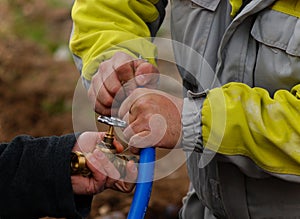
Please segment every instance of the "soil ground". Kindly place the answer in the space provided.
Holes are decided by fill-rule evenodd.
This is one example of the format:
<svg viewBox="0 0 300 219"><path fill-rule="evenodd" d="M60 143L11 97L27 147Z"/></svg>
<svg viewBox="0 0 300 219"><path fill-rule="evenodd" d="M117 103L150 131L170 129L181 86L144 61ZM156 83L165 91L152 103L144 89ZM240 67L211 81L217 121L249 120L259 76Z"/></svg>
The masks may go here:
<svg viewBox="0 0 300 219"><path fill-rule="evenodd" d="M16 135L25 134L36 136L62 135L73 131L72 120L72 103L75 87L79 78L79 74L71 58L65 53L71 26L70 11L71 1L3 0L0 3L0 110L0 142L9 141ZM184 165L168 176L154 182L153 189L146 218L177 218L177 212L181 206L182 197L186 194L188 183L186 168ZM133 194L124 194L108 190L95 196L92 205L92 210L89 216L90 219L111 218L123 218L128 212L132 199ZM174 66L161 65L162 68L175 71ZM162 156L167 151L157 150L158 156Z"/></svg>

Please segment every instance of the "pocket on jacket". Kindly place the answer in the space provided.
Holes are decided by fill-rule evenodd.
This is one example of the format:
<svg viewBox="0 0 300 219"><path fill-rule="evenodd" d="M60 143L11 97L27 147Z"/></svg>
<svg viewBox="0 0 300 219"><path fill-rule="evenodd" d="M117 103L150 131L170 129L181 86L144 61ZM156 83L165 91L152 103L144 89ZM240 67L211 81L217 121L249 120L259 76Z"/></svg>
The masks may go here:
<svg viewBox="0 0 300 219"><path fill-rule="evenodd" d="M251 33L254 38L258 41L269 46L283 50L285 50L289 55L300 56L300 20L296 17L292 16L276 11L272 10L268 10L259 15L258 16L253 26Z"/></svg>
<svg viewBox="0 0 300 219"><path fill-rule="evenodd" d="M254 80L255 86L260 86L267 89L273 94L278 89L289 89L300 81L300 21L297 17L277 11L271 9L267 9L259 14L258 15L253 25L251 32L252 37L258 42L258 48L256 64L254 75Z"/></svg>
<svg viewBox="0 0 300 219"><path fill-rule="evenodd" d="M215 11L218 6L220 2L220 0L191 0L191 6L194 7L201 7L210 11Z"/></svg>

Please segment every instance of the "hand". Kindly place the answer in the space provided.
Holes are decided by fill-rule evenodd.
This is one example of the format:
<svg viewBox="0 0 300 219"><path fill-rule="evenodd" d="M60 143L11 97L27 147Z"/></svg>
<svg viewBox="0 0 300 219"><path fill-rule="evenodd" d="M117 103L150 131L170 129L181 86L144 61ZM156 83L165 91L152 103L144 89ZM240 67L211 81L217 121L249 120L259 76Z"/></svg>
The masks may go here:
<svg viewBox="0 0 300 219"><path fill-rule="evenodd" d="M112 58L101 63L99 66L98 72L94 75L91 81L91 85L88 91L88 95L93 104L95 111L100 114L105 115L116 115L118 107L123 100L135 89L139 86L152 87L156 85L158 78L158 69L154 66L146 61L141 59L135 59L129 55L125 53L121 52L117 52ZM154 74L148 74L150 73L156 73ZM119 94L116 96L117 92Z"/></svg>
<svg viewBox="0 0 300 219"><path fill-rule="evenodd" d="M87 160L87 167L92 171L92 177L84 177L80 175L75 175L71 176L72 187L75 194L82 194L91 195L99 193L108 188L109 188L123 192L130 192L133 190L137 176L137 171L136 164L132 161L128 161L126 168L126 175L124 179L120 178L120 174L113 164L109 160L101 150L95 148L96 144L103 139L105 133L101 132L100 133L94 132L86 132L80 135L72 151L79 151L83 152L86 156ZM118 151L116 152L121 152L123 150L123 146L117 141L115 139L113 143Z"/></svg>
<svg viewBox="0 0 300 219"><path fill-rule="evenodd" d="M129 126L123 131L124 135L129 141L128 145L134 149L130 150L136 154L137 152L134 148L144 148L144 147L153 146L171 149L175 147L181 138L181 115L183 100L163 92L155 90L143 88L137 89L123 102L119 111L119 117L129 122Z"/></svg>

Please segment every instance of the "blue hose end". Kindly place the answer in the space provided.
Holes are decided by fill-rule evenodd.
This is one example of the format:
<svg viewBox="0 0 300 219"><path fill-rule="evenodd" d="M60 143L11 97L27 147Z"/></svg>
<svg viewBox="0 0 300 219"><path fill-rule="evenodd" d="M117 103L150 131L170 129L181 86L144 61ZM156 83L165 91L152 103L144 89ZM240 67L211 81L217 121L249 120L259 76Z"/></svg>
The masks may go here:
<svg viewBox="0 0 300 219"><path fill-rule="evenodd" d="M127 217L127 219L143 219L146 213L152 190L153 178L154 178L155 154L155 148L151 147L150 148L146 148L141 150L140 156L139 169L136 187L131 207Z"/></svg>

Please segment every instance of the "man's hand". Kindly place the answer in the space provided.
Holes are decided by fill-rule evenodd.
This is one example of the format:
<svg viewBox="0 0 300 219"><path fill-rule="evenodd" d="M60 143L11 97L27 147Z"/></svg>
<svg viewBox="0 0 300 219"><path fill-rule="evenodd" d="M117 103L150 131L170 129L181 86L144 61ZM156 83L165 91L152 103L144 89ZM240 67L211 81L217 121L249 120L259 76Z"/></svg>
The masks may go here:
<svg viewBox="0 0 300 219"><path fill-rule="evenodd" d="M108 188L123 192L131 192L134 187L137 176L137 171L136 164L132 161L128 161L126 168L126 175L124 179L120 178L120 173L115 167L109 160L101 150L95 148L96 144L103 139L105 133L90 132L86 132L81 134L76 143L72 151L79 151L83 152L86 156L87 160L87 166L92 172L92 177L84 177L80 175L75 175L71 176L73 190L75 194L82 194L91 195L99 193ZM114 144L118 152L122 152L123 147L118 141L114 140L113 144Z"/></svg>
<svg viewBox="0 0 300 219"><path fill-rule="evenodd" d="M146 61L142 59L135 59L129 55L125 53L121 52L117 52L112 58L101 63L99 66L98 72L94 75L91 81L91 85L88 91L88 95L94 106L95 111L100 114L105 115L116 115L117 109L120 104L132 91L138 87L143 86L150 88L151 87L156 86L158 78L158 69L154 66Z"/></svg>
<svg viewBox="0 0 300 219"><path fill-rule="evenodd" d="M128 145L132 147L131 151L135 153L138 151L133 148L142 148L150 146L153 146L172 149L179 143L181 136L181 115L183 100L163 92L155 90L143 88L139 88L134 91L122 104L118 115L130 124L123 132L125 136L129 141Z"/></svg>

